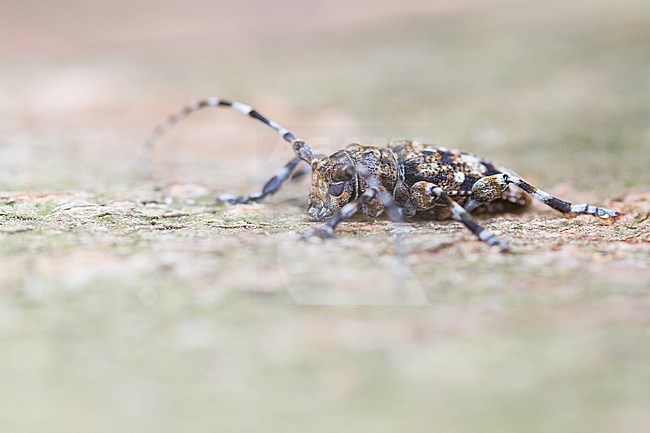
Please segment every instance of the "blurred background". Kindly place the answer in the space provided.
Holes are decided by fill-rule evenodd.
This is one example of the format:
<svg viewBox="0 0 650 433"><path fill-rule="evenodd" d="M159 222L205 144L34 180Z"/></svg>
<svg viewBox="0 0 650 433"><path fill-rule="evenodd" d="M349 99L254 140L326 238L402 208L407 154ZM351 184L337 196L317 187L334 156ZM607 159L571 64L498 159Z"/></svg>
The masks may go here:
<svg viewBox="0 0 650 433"><path fill-rule="evenodd" d="M427 298L416 307L301 307L283 295L283 283L276 271L277 255L319 267L314 288L335 289L337 267L329 276L321 258L275 245L274 226L220 240L218 231L188 235L145 234L136 239L118 222L98 226L102 235L69 236L59 227L2 237L0 290L0 430L9 432L336 431L553 432L642 432L648 427L648 250L637 250L609 276L605 256L579 249L565 250L554 259L535 255L511 260L466 255L434 256L437 245L413 258ZM0 192L46 194L68 191L128 200L146 183L136 172L143 141L157 123L192 99L217 96L246 102L324 151L334 151L351 140L379 144L396 137L419 138L491 157L547 189L601 201L624 191L647 190L650 178L650 7L648 0L518 0L145 1L24 0L0 2ZM291 157L291 149L269 130L236 113L214 109L195 114L164 137L155 155L155 184L200 183L218 192L246 193ZM344 267L350 250L362 251L356 286L387 262L375 261L374 244L348 240L322 249L324 257L340 257ZM280 193L274 202L290 206L289 219L300 222L308 187L304 180ZM281 206L259 218L267 221Z"/></svg>
<svg viewBox="0 0 650 433"><path fill-rule="evenodd" d="M190 100L214 95L244 101L328 151L337 149L350 138L379 143L394 137L423 137L440 144L485 154L551 186L559 182L594 190L649 184L648 128L650 57L649 5L641 0L508 1L504 0L414 1L218 1L114 1L106 3L69 0L51 1L3 2L0 17L0 131L4 137L0 151L0 189L52 189L84 187L109 187L133 181L140 144L155 124ZM232 113L200 113L180 126L162 143L157 165L163 178L182 176L213 183L234 177L232 186L266 175L291 154L271 132Z"/></svg>

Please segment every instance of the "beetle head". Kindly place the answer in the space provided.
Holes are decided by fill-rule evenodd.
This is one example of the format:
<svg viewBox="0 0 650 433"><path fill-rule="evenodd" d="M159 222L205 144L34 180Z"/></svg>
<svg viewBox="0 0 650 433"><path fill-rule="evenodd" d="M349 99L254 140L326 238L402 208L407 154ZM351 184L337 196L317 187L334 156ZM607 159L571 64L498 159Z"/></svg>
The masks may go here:
<svg viewBox="0 0 650 433"><path fill-rule="evenodd" d="M354 198L355 191L356 177L352 168L353 161L348 153L344 151L339 151L330 156L314 160L312 164L311 188L309 196L309 203L308 218L313 221L323 221L332 217L346 204Z"/></svg>

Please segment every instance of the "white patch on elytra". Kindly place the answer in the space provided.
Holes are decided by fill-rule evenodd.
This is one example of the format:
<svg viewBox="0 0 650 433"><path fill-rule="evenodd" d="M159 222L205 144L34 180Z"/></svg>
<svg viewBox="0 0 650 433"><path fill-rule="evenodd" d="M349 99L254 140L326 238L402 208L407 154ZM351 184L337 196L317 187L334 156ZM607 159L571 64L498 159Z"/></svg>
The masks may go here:
<svg viewBox="0 0 650 433"><path fill-rule="evenodd" d="M487 168L481 163L481 159L475 155L467 154L462 154L458 157L462 162L471 167L475 172L483 174L487 172Z"/></svg>
<svg viewBox="0 0 650 433"><path fill-rule="evenodd" d="M465 178L465 174L462 172L455 172L454 174L454 178L457 183L461 184L464 182Z"/></svg>

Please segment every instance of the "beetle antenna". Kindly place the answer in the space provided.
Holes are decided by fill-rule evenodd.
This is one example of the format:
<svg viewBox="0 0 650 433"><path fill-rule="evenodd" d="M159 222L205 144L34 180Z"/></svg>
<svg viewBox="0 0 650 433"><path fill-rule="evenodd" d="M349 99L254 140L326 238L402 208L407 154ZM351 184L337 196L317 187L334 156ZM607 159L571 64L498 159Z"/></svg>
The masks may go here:
<svg viewBox="0 0 650 433"><path fill-rule="evenodd" d="M192 113L206 107L228 107L240 112L262 122L276 131L283 139L291 144L297 156L306 162L311 164L314 158L311 148L302 140L295 137L293 133L274 121L269 119L261 114L250 106L239 102L212 97L206 99L195 101L185 106L156 127L146 140L140 166L141 173L146 176L151 175L151 157L154 146L162 136L166 132L177 123Z"/></svg>

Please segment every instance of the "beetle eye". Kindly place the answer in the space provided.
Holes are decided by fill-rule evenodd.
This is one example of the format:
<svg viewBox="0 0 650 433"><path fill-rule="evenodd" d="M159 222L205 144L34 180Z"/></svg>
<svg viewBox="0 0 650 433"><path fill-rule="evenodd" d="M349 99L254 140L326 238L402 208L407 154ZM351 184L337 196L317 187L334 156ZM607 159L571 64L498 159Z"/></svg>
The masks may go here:
<svg viewBox="0 0 650 433"><path fill-rule="evenodd" d="M335 182L337 183L332 183L329 188L329 194L336 197L340 196L343 192L345 188L345 182Z"/></svg>

